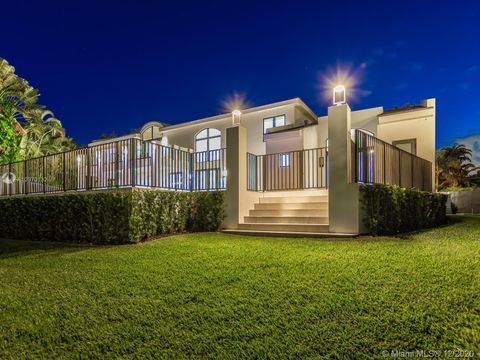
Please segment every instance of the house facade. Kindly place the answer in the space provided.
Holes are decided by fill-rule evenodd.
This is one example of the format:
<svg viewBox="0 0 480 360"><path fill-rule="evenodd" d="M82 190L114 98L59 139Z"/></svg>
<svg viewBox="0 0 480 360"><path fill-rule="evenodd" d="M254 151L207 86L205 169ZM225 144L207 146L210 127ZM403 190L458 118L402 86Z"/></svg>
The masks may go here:
<svg viewBox="0 0 480 360"><path fill-rule="evenodd" d="M282 152L327 147L328 143L328 115L318 116L299 98L242 110L238 122L246 128L248 135L247 144L248 152L257 155L272 154ZM401 109L386 110L382 107L351 111L351 128L365 131L382 140L434 163L435 155L435 99L427 99L419 105ZM144 140L154 140L165 146L175 146L196 151L205 151L226 148L226 130L233 125L234 115L228 113L169 126L155 121L147 122L138 133L111 139L95 140L88 145L94 146L132 138ZM212 129L207 133L207 129Z"/></svg>
<svg viewBox="0 0 480 360"><path fill-rule="evenodd" d="M248 232L335 233L362 233L358 183L386 183L432 191L434 183L435 137L435 99L425 100L419 105L387 110L382 107L353 111L343 102L329 108L326 115L317 115L299 97L284 101L173 125L155 121L148 122L136 133L111 139L94 140L85 148L19 163L2 165L3 172L13 173L21 181L1 186L0 195L31 194L42 192L80 191L126 187L139 187L173 191L198 191L221 190L226 192L227 214L224 226L226 230Z"/></svg>

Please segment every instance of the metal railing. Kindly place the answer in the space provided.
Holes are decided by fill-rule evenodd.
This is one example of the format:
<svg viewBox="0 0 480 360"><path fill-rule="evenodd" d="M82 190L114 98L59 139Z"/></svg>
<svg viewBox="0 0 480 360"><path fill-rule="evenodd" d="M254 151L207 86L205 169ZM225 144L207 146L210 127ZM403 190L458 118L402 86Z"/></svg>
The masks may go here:
<svg viewBox="0 0 480 360"><path fill-rule="evenodd" d="M264 155L255 155L247 152L247 189L251 191L262 191L295 190L317 188L323 188L327 187L326 178L327 153L325 148L311 149Z"/></svg>
<svg viewBox="0 0 480 360"><path fill-rule="evenodd" d="M432 163L426 160L385 142L359 129L355 129L352 149L353 151L352 182L372 184L383 184L396 185L407 188L415 188L424 191L432 191Z"/></svg>
<svg viewBox="0 0 480 360"><path fill-rule="evenodd" d="M53 193L58 192L133 187L143 187L170 190L197 191L226 190L226 175L225 158L226 150L222 149L200 152L164 146L152 141L143 141L139 139L128 139L79 149L8 164L0 165L0 196L26 194Z"/></svg>

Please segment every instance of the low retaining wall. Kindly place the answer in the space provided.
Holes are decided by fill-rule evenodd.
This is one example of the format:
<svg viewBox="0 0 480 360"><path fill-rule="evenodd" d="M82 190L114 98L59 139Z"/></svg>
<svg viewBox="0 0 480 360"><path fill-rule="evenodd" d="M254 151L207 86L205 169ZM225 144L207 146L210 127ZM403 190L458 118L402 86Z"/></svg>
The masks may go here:
<svg viewBox="0 0 480 360"><path fill-rule="evenodd" d="M473 191L467 191L449 192L445 193L449 195L447 206L447 212L451 213L451 205L452 201L458 208L458 213L480 214L480 190L475 190Z"/></svg>

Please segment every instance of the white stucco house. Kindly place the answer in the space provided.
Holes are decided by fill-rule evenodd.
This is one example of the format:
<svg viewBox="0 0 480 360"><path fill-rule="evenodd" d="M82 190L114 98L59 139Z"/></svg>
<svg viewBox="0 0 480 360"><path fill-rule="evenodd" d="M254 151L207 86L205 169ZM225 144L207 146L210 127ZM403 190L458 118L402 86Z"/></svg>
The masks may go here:
<svg viewBox="0 0 480 360"><path fill-rule="evenodd" d="M43 184L28 182L1 188L1 194L19 194L128 187L142 187L173 191L196 191L219 190L226 191L227 213L224 226L226 230L247 232L332 233L360 233L361 229L358 183L387 183L433 191L434 180L435 140L435 99L425 100L419 105L387 110L381 107L352 111L344 101L328 108L325 114L317 114L299 98L292 99L172 125L157 121L150 121L137 133L110 139L94 140L85 148L51 156L38 165L32 163L8 169L31 176L33 172L45 171L46 167L61 169L52 179Z"/></svg>

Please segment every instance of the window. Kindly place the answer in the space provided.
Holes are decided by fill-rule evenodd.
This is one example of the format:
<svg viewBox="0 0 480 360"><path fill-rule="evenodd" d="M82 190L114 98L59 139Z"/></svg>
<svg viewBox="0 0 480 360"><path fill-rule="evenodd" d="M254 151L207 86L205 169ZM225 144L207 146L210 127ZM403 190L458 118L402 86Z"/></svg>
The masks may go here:
<svg viewBox="0 0 480 360"><path fill-rule="evenodd" d="M195 148L197 152L216 150L221 149L221 134L220 130L212 128L207 128L202 130L196 135L195 140Z"/></svg>
<svg viewBox="0 0 480 360"><path fill-rule="evenodd" d="M416 155L416 139L405 139L407 140L403 140L393 141L392 144L393 145L400 149L405 151L411 154Z"/></svg>
<svg viewBox="0 0 480 360"><path fill-rule="evenodd" d="M221 134L220 130L212 128L207 128L202 130L195 136L196 162L205 162L218 160L220 155L221 143Z"/></svg>
<svg viewBox="0 0 480 360"><path fill-rule="evenodd" d="M289 167L289 154L287 153L283 153L279 155L279 166L282 167Z"/></svg>
<svg viewBox="0 0 480 360"><path fill-rule="evenodd" d="M268 129L283 126L286 124L286 116L284 115L281 115L272 117L266 118L264 118L263 123L263 134L266 134Z"/></svg>

